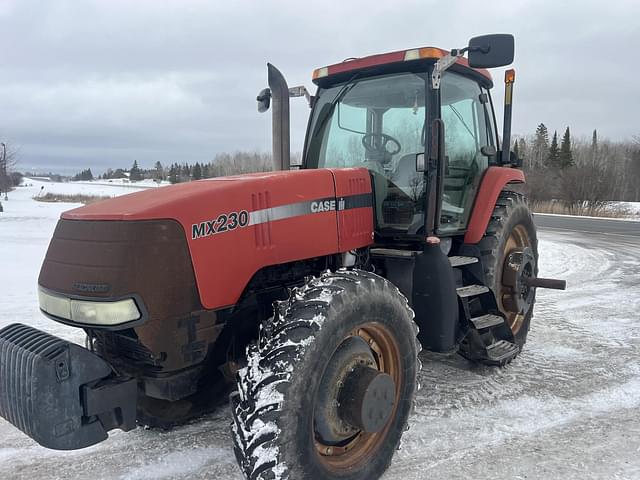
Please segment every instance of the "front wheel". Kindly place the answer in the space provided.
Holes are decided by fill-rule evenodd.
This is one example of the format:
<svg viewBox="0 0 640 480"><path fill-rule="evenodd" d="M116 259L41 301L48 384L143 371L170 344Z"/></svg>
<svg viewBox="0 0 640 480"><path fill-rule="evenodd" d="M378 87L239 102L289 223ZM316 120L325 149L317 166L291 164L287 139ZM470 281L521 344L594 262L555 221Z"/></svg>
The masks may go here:
<svg viewBox="0 0 640 480"><path fill-rule="evenodd" d="M515 343L522 349L526 341L535 302L535 288L526 287L522 280L526 277L537 277L538 265L537 237L532 215L523 194L507 191L503 191L498 199L487 231L479 245L481 251L486 283L494 292L499 310L503 313L513 334Z"/></svg>
<svg viewBox="0 0 640 480"><path fill-rule="evenodd" d="M238 372L238 393L232 395L234 423L232 427L236 457L247 479L276 479L371 480L379 478L387 468L399 443L413 405L418 365L417 356L420 349L412 312L404 296L387 280L368 272L343 270L335 273L325 273L292 292L290 299L277 305L273 319L261 327L260 341L248 347L248 366Z"/></svg>

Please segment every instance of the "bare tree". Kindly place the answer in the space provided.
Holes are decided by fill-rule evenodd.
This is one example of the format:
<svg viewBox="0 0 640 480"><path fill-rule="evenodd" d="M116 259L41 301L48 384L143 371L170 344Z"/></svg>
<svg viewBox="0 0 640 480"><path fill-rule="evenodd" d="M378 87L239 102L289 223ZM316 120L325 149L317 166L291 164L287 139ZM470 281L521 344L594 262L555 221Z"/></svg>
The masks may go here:
<svg viewBox="0 0 640 480"><path fill-rule="evenodd" d="M616 185L616 178L612 168L605 167L598 165L576 165L566 168L559 172L560 184L559 197L566 203L570 210L570 213L578 213L587 208L594 213L596 213L606 207L613 198Z"/></svg>
<svg viewBox="0 0 640 480"><path fill-rule="evenodd" d="M11 173L17 163L17 150L8 143L6 142L0 142L0 192L4 192L6 194L12 188L13 184L11 177Z"/></svg>
<svg viewBox="0 0 640 480"><path fill-rule="evenodd" d="M270 154L259 152L242 152L238 151L233 153L221 153L217 154L212 162L208 166L209 171L213 177L227 176L231 175L258 172L262 172L272 170L273 166Z"/></svg>
<svg viewBox="0 0 640 480"><path fill-rule="evenodd" d="M631 149L629 170L631 183L631 192L633 201L640 202L640 135L634 137L634 144Z"/></svg>

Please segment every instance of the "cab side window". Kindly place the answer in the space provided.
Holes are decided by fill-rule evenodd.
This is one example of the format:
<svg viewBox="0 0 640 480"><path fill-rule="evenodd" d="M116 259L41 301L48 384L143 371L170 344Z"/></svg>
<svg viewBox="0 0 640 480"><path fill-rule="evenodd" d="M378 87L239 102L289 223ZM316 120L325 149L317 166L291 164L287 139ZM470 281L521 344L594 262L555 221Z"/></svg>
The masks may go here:
<svg viewBox="0 0 640 480"><path fill-rule="evenodd" d="M482 147L493 144L490 128L487 124L487 106L478 83L473 80L448 71L443 77L441 87L441 116L445 125L445 160L442 193L442 203L439 222L439 231L444 233L460 231L466 228L471 210L482 174L488 167L490 159L481 153Z"/></svg>

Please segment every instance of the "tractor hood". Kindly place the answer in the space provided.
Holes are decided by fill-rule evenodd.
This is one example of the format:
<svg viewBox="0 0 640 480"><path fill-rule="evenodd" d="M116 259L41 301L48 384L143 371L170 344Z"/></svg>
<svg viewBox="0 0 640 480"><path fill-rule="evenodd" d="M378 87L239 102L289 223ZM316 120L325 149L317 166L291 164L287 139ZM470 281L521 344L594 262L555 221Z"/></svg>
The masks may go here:
<svg viewBox="0 0 640 480"><path fill-rule="evenodd" d="M166 187L150 188L146 190L117 197L67 211L63 213L61 218L71 220L140 220L171 219L180 221L184 216L199 210L210 212L217 204L224 203L229 196L234 195L248 187L253 188L260 185L271 189L286 181L288 177L298 172L287 172L280 171L215 178L179 184Z"/></svg>
<svg viewBox="0 0 640 480"><path fill-rule="evenodd" d="M131 266L140 282L152 284L161 280L155 268L147 277L147 268L136 267L137 259L131 260L134 251L146 258L151 255L160 266L177 261L169 250L159 248L167 236L162 228L182 230L182 245L186 244L191 265L183 265L194 272L201 304L206 309L217 309L235 304L252 276L263 267L323 256L370 244L372 239L371 183L367 169L353 168L269 172L203 180L171 186L155 188L107 200L65 212L52 241L41 279L50 278L50 282L41 282L41 286L55 292L61 290L52 284L60 272L71 265L99 263L102 267L84 275L88 271L74 268L73 281L82 284L118 283L116 278L103 282L99 277L114 264ZM105 253L117 250L122 252L107 262ZM66 289L73 288L70 281Z"/></svg>

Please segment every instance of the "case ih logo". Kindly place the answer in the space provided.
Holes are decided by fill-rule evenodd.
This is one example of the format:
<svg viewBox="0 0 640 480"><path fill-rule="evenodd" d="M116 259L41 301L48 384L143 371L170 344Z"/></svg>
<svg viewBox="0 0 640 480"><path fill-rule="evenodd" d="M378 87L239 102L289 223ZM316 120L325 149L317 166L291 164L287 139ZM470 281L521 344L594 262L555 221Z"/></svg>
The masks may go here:
<svg viewBox="0 0 640 480"><path fill-rule="evenodd" d="M345 198L341 198L336 201L335 199L331 200L315 201L311 202L311 213L317 213L336 210L345 210Z"/></svg>
<svg viewBox="0 0 640 480"><path fill-rule="evenodd" d="M80 292L87 293L104 293L108 292L112 287L108 284L97 284L89 283L77 282L73 284L73 289Z"/></svg>

